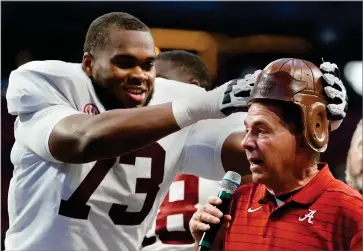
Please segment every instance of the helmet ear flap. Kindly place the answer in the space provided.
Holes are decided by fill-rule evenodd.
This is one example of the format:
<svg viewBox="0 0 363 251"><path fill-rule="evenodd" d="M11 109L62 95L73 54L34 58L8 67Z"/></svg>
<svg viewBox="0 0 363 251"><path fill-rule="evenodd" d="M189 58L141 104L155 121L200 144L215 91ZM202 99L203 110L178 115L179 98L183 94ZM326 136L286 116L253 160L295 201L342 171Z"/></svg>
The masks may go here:
<svg viewBox="0 0 363 251"><path fill-rule="evenodd" d="M308 114L305 114L305 138L308 145L313 149L318 152L323 152L326 150L329 136L329 122L327 116L326 105L320 102L315 102L308 106L307 106L305 112Z"/></svg>

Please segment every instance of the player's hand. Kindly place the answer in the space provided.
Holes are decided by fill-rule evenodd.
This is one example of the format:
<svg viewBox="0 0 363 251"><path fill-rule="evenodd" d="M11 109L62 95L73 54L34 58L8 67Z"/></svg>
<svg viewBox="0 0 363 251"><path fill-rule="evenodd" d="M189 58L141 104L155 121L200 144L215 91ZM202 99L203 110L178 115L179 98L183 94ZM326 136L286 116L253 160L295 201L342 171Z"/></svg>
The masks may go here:
<svg viewBox="0 0 363 251"><path fill-rule="evenodd" d="M215 243L219 243L222 237L230 225L231 217L230 215L225 215L218 209L214 206L221 204L222 200L216 196L212 196L208 198L208 202L199 208L193 215L189 223L190 231L195 241L196 246L200 241L204 232L209 230L210 228L209 224L219 224L222 219L222 222L215 240Z"/></svg>
<svg viewBox="0 0 363 251"><path fill-rule="evenodd" d="M173 113L178 125L182 128L195 123L200 120L209 119L216 119L223 118L229 115L233 112L246 111L248 106L248 101L251 90L255 82L257 77L261 73L260 69L253 74L246 75L245 78L232 80L211 91L203 93L197 96L193 96L189 98L176 100L173 103Z"/></svg>
<svg viewBox="0 0 363 251"><path fill-rule="evenodd" d="M250 95L252 89L255 83L257 78L262 71L257 69L253 74L247 74L244 78L231 80L223 85L228 85L224 92L223 97L219 101L220 110L226 115L230 115L231 113L236 112L242 111L246 112L248 108L248 102Z"/></svg>
<svg viewBox="0 0 363 251"><path fill-rule="evenodd" d="M325 62L320 65L320 68L323 74L323 79L324 89L325 93L328 98L328 103L327 108L328 114L328 118L331 124L331 131L338 129L346 115L348 105L347 101L348 101L346 90L340 78L340 74L339 69L335 63Z"/></svg>

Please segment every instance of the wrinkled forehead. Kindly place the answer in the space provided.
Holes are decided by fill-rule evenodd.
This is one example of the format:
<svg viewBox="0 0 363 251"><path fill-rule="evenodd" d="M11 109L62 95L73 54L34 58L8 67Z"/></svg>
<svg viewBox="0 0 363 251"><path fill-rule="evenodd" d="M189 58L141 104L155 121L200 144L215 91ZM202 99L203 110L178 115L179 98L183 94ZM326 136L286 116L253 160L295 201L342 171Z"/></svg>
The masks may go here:
<svg viewBox="0 0 363 251"><path fill-rule="evenodd" d="M270 114L279 117L282 115L282 108L283 104L282 103L270 100L256 100L251 102L248 111L248 113L259 115L260 114Z"/></svg>
<svg viewBox="0 0 363 251"><path fill-rule="evenodd" d="M250 126L257 123L280 124L282 121L282 113L280 104L276 104L272 102L266 103L268 102L259 102L255 101L251 103L249 107L247 116L245 120L245 124L249 126Z"/></svg>

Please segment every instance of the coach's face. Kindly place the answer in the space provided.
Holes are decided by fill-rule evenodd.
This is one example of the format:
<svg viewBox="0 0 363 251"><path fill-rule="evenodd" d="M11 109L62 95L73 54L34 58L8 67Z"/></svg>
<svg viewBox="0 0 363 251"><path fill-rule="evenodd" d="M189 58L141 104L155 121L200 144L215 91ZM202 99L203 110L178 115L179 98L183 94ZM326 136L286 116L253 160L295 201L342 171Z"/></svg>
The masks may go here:
<svg viewBox="0 0 363 251"><path fill-rule="evenodd" d="M280 107L270 104L252 103L248 110L248 114L245 120L245 124L247 133L242 142L242 146L245 150L249 161L253 181L264 184L269 187L273 187L280 186L289 181L290 173L295 171L294 170L296 143L295 135L292 134L282 120Z"/></svg>
<svg viewBox="0 0 363 251"><path fill-rule="evenodd" d="M108 33L108 39L106 42L105 48L90 56L92 61L91 66L91 71L86 71L89 76L92 77L94 84L103 89L119 100L124 108L131 108L145 106L150 101L154 86L155 72L154 61L156 56L155 51L154 42L150 32L144 31L122 30L114 27L110 27Z"/></svg>

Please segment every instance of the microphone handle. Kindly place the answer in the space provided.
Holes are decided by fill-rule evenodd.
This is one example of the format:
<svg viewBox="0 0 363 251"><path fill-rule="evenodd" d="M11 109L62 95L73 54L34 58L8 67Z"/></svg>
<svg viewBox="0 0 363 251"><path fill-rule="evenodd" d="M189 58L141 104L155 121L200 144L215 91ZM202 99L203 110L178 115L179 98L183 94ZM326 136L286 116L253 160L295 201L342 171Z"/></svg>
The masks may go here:
<svg viewBox="0 0 363 251"><path fill-rule="evenodd" d="M199 246L198 251L208 251L211 249L201 246Z"/></svg>
<svg viewBox="0 0 363 251"><path fill-rule="evenodd" d="M222 218L219 224L210 224L210 229L204 233L200 242L198 251L203 251L210 250L213 244L216 237L218 231L222 222L223 218ZM218 197L222 200L221 204L216 206L223 214L224 216L228 211L230 202L232 198L232 194L221 191Z"/></svg>

